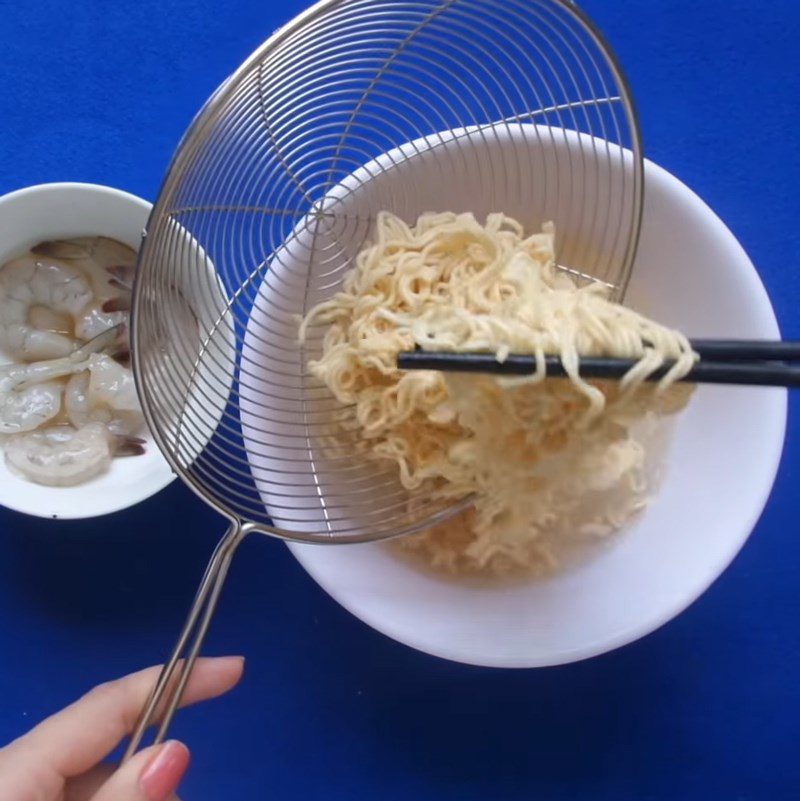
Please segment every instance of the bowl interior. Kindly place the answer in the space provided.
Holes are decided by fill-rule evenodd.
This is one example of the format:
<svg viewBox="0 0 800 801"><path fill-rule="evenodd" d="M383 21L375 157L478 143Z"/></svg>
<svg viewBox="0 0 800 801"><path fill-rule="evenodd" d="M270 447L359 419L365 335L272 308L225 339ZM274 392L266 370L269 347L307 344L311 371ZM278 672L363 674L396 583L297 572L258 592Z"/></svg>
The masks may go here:
<svg viewBox="0 0 800 801"><path fill-rule="evenodd" d="M463 584L423 573L393 556L381 544L345 545L330 548L294 543L288 546L307 570L332 596L365 622L395 639L432 654L474 664L513 667L552 665L589 657L634 640L669 620L697 598L731 561L752 530L769 495L781 453L785 426L786 396L784 389L700 387L686 410L675 420L662 485L645 512L592 557L546 580L492 587ZM645 211L641 241L626 303L693 336L779 337L778 327L766 293L751 262L728 229L692 191L657 166L647 162Z"/></svg>
<svg viewBox="0 0 800 801"><path fill-rule="evenodd" d="M137 197L108 187L84 184L48 184L18 191L0 198L0 264L24 252L34 244L47 239L102 235L114 238L137 250L152 204ZM114 460L106 473L77 487L44 487L25 480L11 473L0 458L0 504L24 513L51 518L83 518L105 514L131 506L154 494L171 482L175 477L152 438L148 434L145 455ZM8 355L0 352L0 364L10 361Z"/></svg>

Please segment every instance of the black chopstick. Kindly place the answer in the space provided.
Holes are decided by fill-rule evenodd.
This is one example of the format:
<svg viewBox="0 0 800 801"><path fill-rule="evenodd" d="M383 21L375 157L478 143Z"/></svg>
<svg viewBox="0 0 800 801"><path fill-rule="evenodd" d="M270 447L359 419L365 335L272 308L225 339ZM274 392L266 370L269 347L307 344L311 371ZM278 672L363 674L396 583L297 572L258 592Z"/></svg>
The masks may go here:
<svg viewBox="0 0 800 801"><path fill-rule="evenodd" d="M800 343L723 340L699 340L701 359L682 380L697 383L728 384L796 387L800 385L800 365L785 364L786 359L800 358ZM500 363L493 354L479 353L454 353L417 350L398 354L397 367L403 370L438 370L450 372L481 373L510 376L530 375L536 371L535 356L512 354ZM636 364L634 360L599 357L584 357L580 363L580 373L584 378L607 379L620 379ZM546 373L553 377L563 377L567 374L558 356L546 356ZM664 376L672 366L673 362L667 362L648 376L648 380L657 380ZM720 355L711 360L702 356L716 351ZM776 357L779 352L785 355Z"/></svg>
<svg viewBox="0 0 800 801"><path fill-rule="evenodd" d="M692 339L691 344L696 353L703 359L742 361L758 360L781 361L789 361L800 360L800 341L743 340L731 339Z"/></svg>

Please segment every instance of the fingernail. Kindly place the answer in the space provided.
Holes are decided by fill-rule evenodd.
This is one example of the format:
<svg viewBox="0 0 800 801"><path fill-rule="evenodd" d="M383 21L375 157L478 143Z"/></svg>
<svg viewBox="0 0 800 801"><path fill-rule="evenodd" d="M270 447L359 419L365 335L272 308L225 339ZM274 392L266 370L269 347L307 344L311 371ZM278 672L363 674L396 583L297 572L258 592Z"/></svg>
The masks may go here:
<svg viewBox="0 0 800 801"><path fill-rule="evenodd" d="M202 657L202 661L213 665L223 665L227 663L235 663L245 664L245 656L231 655L229 656Z"/></svg>
<svg viewBox="0 0 800 801"><path fill-rule="evenodd" d="M166 801L176 790L189 764L190 755L186 746L177 741L167 741L159 750L144 770L139 781L140 787L148 801Z"/></svg>
<svg viewBox="0 0 800 801"><path fill-rule="evenodd" d="M240 671L244 672L245 656L224 656L222 657L213 657L209 658L211 662L216 664L219 668L227 668L235 664L236 664Z"/></svg>

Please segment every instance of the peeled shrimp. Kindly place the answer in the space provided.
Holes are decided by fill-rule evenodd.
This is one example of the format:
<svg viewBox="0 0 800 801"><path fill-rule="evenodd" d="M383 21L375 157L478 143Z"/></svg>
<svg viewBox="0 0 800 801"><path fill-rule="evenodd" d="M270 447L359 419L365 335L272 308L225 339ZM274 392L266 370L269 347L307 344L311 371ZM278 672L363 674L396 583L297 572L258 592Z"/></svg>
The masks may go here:
<svg viewBox="0 0 800 801"><path fill-rule="evenodd" d="M67 357L30 364L0 365L0 434L11 434L30 431L54 418L60 412L62 386L55 380L90 368L89 359L91 355L105 348L114 341L118 333L118 329L111 329L87 343Z"/></svg>
<svg viewBox="0 0 800 801"><path fill-rule="evenodd" d="M127 436L135 433L145 425L133 378L129 370L107 356L96 354L88 359L88 370L74 375L70 378L64 393L66 411L72 425L78 428L90 422L103 422L114 435Z"/></svg>
<svg viewBox="0 0 800 801"><path fill-rule="evenodd" d="M35 385L21 391L14 390L18 382L14 372L0 367L0 434L30 431L54 418L61 410L61 385L57 382L47 382ZM18 370L24 367L14 365Z"/></svg>
<svg viewBox="0 0 800 801"><path fill-rule="evenodd" d="M10 437L5 444L5 458L9 469L27 479L40 484L51 486L73 486L84 482L106 471L111 463L113 438L103 423L90 423L76 430L69 426L55 426Z"/></svg>
<svg viewBox="0 0 800 801"><path fill-rule="evenodd" d="M83 309L75 320L75 337L84 340L88 340L110 327L126 322L129 314L136 256L135 251L122 243L106 237L78 238L68 240L55 240L41 243L34 248L34 252L67 261L83 270L93 286L94 301Z"/></svg>
<svg viewBox="0 0 800 801"><path fill-rule="evenodd" d="M104 303L94 303L85 309L75 322L75 334L79 339L87 340L92 338L110 327L126 323L128 318L128 311L116 311L108 312L103 310Z"/></svg>
<svg viewBox="0 0 800 801"><path fill-rule="evenodd" d="M54 240L42 242L32 248L32 253L70 263L83 271L91 283L95 298L102 303L116 297L121 289L130 292L136 260L136 252L127 245L107 237L81 237L64 240Z"/></svg>
<svg viewBox="0 0 800 801"><path fill-rule="evenodd" d="M89 339L109 327L128 322L132 301L132 290L135 268L133 264L124 264L110 263L102 267L106 283L106 291L96 292L98 300L87 308L76 321L75 335L83 339ZM115 294L108 297L107 290L110 286ZM133 259L136 255L129 248L125 248ZM117 252L111 249L111 253Z"/></svg>
<svg viewBox="0 0 800 801"><path fill-rule="evenodd" d="M105 282L105 290L96 292L97 301L89 306L76 321L75 332L79 338L89 339L108 327L128 323L132 304L132 290L135 268L133 264L112 264L101 267L101 273ZM125 248L130 254L131 258L136 258L134 253L130 248ZM90 263L96 265L96 261Z"/></svg>
<svg viewBox="0 0 800 801"><path fill-rule="evenodd" d="M69 264L33 254L10 261L0 268L0 345L13 359L29 361L64 357L75 349L76 343L72 337L57 331L39 329L31 324L31 312L38 307L43 307L54 313L76 318L93 299L93 292L89 282L79 270Z"/></svg>
<svg viewBox="0 0 800 801"><path fill-rule="evenodd" d="M96 353L89 356L88 362L90 374L90 378L88 392L90 401L94 404L104 404L115 410L140 412L141 410L133 376L130 370L121 365L108 356L100 353Z"/></svg>
<svg viewBox="0 0 800 801"><path fill-rule="evenodd" d="M62 387L55 379L87 368L89 364L73 361L68 358L23 365L8 365L0 366L0 434L9 434L30 431L54 418L60 412Z"/></svg>
<svg viewBox="0 0 800 801"><path fill-rule="evenodd" d="M76 340L88 340L107 328L126 322L129 315L136 254L132 248L107 237L85 237L76 239L44 241L33 247L29 253L0 267L0 346L15 360L31 361L64 357L76 348Z"/></svg>

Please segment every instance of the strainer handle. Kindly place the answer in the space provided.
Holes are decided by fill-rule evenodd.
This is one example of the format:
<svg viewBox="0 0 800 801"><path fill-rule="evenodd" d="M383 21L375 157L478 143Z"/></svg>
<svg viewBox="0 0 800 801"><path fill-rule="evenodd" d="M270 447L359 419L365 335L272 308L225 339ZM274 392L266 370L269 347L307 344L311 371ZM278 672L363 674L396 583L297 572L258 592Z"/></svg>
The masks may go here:
<svg viewBox="0 0 800 801"><path fill-rule="evenodd" d="M123 764L139 749L145 730L155 721L162 709L161 721L153 743L155 745L164 741L168 729L180 702L206 634L228 572L233 555L247 533L239 523L231 523L230 527L217 546L210 560L181 633L168 660L165 664L143 708L122 759ZM177 678L173 677L180 664L180 669ZM180 661L185 652L185 657L181 666Z"/></svg>

